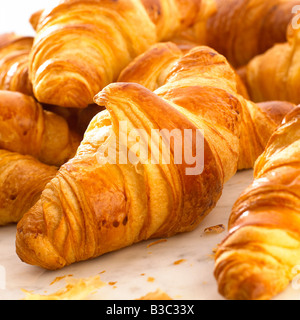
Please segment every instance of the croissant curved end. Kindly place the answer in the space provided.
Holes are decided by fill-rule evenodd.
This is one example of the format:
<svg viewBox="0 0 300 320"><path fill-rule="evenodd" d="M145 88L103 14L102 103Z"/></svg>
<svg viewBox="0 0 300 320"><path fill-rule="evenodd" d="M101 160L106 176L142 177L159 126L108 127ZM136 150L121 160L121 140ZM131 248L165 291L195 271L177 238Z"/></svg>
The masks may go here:
<svg viewBox="0 0 300 320"><path fill-rule="evenodd" d="M279 293L289 284L289 279L287 276L287 271L288 267L284 268L279 264L277 260L270 256L265 251L253 252L250 247L249 249L244 248L235 250L227 246L226 247L226 242L220 246L220 250L217 254L214 275L217 280L218 284L219 293L227 299L230 300L270 300ZM244 228L244 231L250 228ZM230 241L230 236L227 240Z"/></svg>
<svg viewBox="0 0 300 320"><path fill-rule="evenodd" d="M51 105L57 105L61 107L72 108L86 108L88 105L93 103L94 92L92 92L90 87L85 78L76 72L65 71L63 78L60 71L64 69L60 61L49 61L41 66L38 70L33 80L33 87L35 96L39 102ZM49 74L49 69L51 70L50 75Z"/></svg>
<svg viewBox="0 0 300 320"><path fill-rule="evenodd" d="M66 260L59 255L57 251L47 237L46 233L43 232L44 221L42 217L43 212L41 203L39 200L34 207L24 215L23 219L19 222L17 226L16 241L16 252L19 257L22 261L32 265L38 265L45 269L52 270L57 270L62 268L67 265ZM26 218L33 214L37 218L33 220Z"/></svg>
<svg viewBox="0 0 300 320"><path fill-rule="evenodd" d="M219 293L223 296L230 300L245 300L249 301L262 300L262 301L269 300L276 294L276 290L273 292L266 280L266 272L263 277L261 272L254 273L249 275L239 282L239 280L234 281L234 279L239 279L245 275L238 273L231 273L230 270L224 276L219 279ZM272 276L272 270L270 270L269 281L278 281L277 276L276 278ZM245 270L248 268L245 266Z"/></svg>

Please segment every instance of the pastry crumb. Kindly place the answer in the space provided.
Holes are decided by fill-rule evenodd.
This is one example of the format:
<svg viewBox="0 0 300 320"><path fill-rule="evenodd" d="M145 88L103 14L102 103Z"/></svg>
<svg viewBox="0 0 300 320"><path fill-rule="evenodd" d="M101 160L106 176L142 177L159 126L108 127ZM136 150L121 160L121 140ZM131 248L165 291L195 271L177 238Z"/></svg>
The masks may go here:
<svg viewBox="0 0 300 320"><path fill-rule="evenodd" d="M218 234L223 233L226 229L226 228L223 224L219 224L221 225L218 225L206 228L204 231L204 233L209 234L217 233Z"/></svg>
<svg viewBox="0 0 300 320"><path fill-rule="evenodd" d="M66 280L66 286L55 293L47 295L42 295L33 293L32 291L28 291L23 289L22 290L25 294L24 300L83 300L87 299L90 295L94 293L100 288L106 285L105 283L101 281L99 276L95 276L97 277L93 277L85 279L73 279L69 276Z"/></svg>
<svg viewBox="0 0 300 320"><path fill-rule="evenodd" d="M182 259L177 261L176 261L172 264L177 265L178 265L183 263L187 261L188 260Z"/></svg>
<svg viewBox="0 0 300 320"><path fill-rule="evenodd" d="M157 241L156 241L148 245L147 248L149 248L155 245L162 243L167 242L167 239L162 239Z"/></svg>
<svg viewBox="0 0 300 320"><path fill-rule="evenodd" d="M142 297L136 300L138 300L169 300L173 300L169 295L162 291L162 290L159 289L155 292L149 293L143 297Z"/></svg>
<svg viewBox="0 0 300 320"><path fill-rule="evenodd" d="M73 276L74 275L64 275L66 276L57 277L50 283L50 287L51 286L57 282L58 282L65 278L69 278Z"/></svg>

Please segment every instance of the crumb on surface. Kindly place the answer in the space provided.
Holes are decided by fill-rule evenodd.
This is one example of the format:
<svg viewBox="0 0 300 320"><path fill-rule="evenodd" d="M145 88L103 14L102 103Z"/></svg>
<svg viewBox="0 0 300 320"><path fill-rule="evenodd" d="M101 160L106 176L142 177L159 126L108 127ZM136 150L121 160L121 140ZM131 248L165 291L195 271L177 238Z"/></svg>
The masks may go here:
<svg viewBox="0 0 300 320"><path fill-rule="evenodd" d="M182 259L180 260L176 261L172 264L176 265L179 265L187 261L188 260Z"/></svg>
<svg viewBox="0 0 300 320"><path fill-rule="evenodd" d="M101 281L99 276L95 276L97 277L92 277L84 279L76 279L69 277L66 278L66 286L54 293L47 295L43 295L37 294L32 291L28 291L23 289L21 289L25 294L24 300L83 300L87 299L90 295L94 294L97 290L106 285L105 283Z"/></svg>
<svg viewBox="0 0 300 320"><path fill-rule="evenodd" d="M138 300L169 300L173 300L169 295L162 291L162 290L159 289L155 292L153 292L149 293L143 297L142 297L136 300Z"/></svg>
<svg viewBox="0 0 300 320"><path fill-rule="evenodd" d="M150 243L151 244L147 245L147 248L151 248L150 247L158 244L167 242L169 240L165 239L163 239Z"/></svg>
<svg viewBox="0 0 300 320"><path fill-rule="evenodd" d="M218 225L206 228L204 231L205 234L211 234L215 233L219 234L224 232L226 229L226 228L223 224L219 224L221 225Z"/></svg>
<svg viewBox="0 0 300 320"><path fill-rule="evenodd" d="M64 275L66 276L56 277L50 284L50 286L56 283L57 282L58 282L65 278L69 278L73 276L74 275Z"/></svg>

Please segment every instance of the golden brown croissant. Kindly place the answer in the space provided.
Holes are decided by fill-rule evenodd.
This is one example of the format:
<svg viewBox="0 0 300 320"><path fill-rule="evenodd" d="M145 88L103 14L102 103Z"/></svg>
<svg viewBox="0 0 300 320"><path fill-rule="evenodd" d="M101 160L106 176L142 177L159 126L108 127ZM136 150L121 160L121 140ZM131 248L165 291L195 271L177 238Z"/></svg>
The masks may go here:
<svg viewBox="0 0 300 320"><path fill-rule="evenodd" d="M17 223L22 217L38 200L47 183L57 174L57 168L40 163L39 161L32 157L9 152L4 150L0 150L0 226L12 223Z"/></svg>
<svg viewBox="0 0 300 320"><path fill-rule="evenodd" d="M92 0L88 1L78 0L64 0L62 1L55 1L51 7L43 11L36 28L37 33L30 60L30 77L32 81L35 96L39 102L64 107L84 108L93 103L94 96L103 88L110 83L116 80L122 70L137 56L148 49L151 44L171 38L178 32L195 23L201 10L201 0L172 0L168 1L156 0L124 0L114 1Z"/></svg>
<svg viewBox="0 0 300 320"><path fill-rule="evenodd" d="M80 137L69 129L67 122L61 117L51 112L45 111L40 104L36 102L33 98L17 92L4 91L0 91L0 149L16 152L25 155L30 155L46 164L60 166L72 157L73 157L80 143Z"/></svg>
<svg viewBox="0 0 300 320"><path fill-rule="evenodd" d="M32 85L29 79L28 73L29 65L29 54L33 44L33 37L22 37L18 36L13 33L0 35L0 90L4 90L17 91L29 95L33 95L32 89Z"/></svg>
<svg viewBox="0 0 300 320"><path fill-rule="evenodd" d="M264 54L257 57L252 60L247 67L242 70L244 80L247 85L251 99L255 101L284 100L292 102L296 104L300 104L299 73L300 62L299 58L300 46L300 30L294 30L291 25L288 34L288 42L283 44L276 45Z"/></svg>
<svg viewBox="0 0 300 320"><path fill-rule="evenodd" d="M277 43L282 43L286 42L286 30L293 16L292 10L294 6L300 5L300 1L282 0L205 0L208 10L202 21L189 30L184 32L177 40L180 43L186 41L194 42L207 45L213 48L225 56L232 65L237 68L246 65L251 59L259 54L263 53Z"/></svg>
<svg viewBox="0 0 300 320"><path fill-rule="evenodd" d="M236 95L236 75L223 56L208 47L200 47L194 49L177 61L163 86L153 92L136 83L115 83L106 87L95 99L98 104L107 108L93 119L74 158L61 167L57 175L47 186L43 192L39 201L23 218L18 224L16 244L17 253L24 262L48 269L58 269L76 262L90 259L150 238L170 237L178 233L194 230L205 217L215 206L222 193L223 185L236 173L239 155L239 129L241 105ZM137 160L133 155L136 140L131 137L136 128L143 129L141 136L143 141L154 135L153 143L146 144L149 158L143 158L144 153L136 151ZM175 143L175 138L169 140L170 147L165 140L155 139L158 130L180 136L187 131L191 134L182 145ZM111 156L109 146L114 150L113 136L119 137L116 141L115 152L120 156L114 161L104 161L105 155ZM185 156L180 163L180 156L183 146L191 152L195 150L194 159ZM124 122L128 129L125 136L122 134ZM203 144L198 130L205 132ZM204 149L204 156L200 150L201 143ZM169 162L161 159L166 160L169 149ZM199 174L204 163L203 173ZM124 153L127 139L128 145Z"/></svg>
<svg viewBox="0 0 300 320"><path fill-rule="evenodd" d="M300 109L299 107L287 116L283 124L273 135L265 151L256 163L255 172L255 179L253 183L241 196L234 206L229 224L230 230L229 235L219 247L216 257L215 275L219 285L220 293L229 299L245 299L262 300L271 299L286 288L295 275L292 270L300 265L299 229L300 197Z"/></svg>
<svg viewBox="0 0 300 320"><path fill-rule="evenodd" d="M151 80L160 78L161 82L151 83L145 76L142 80L158 88L154 93L137 84L122 83L114 84L106 88L96 99L99 105L105 106L109 110L98 114L91 123L75 158L64 165L42 194L41 199L26 215L18 226L17 251L21 259L28 263L37 265L50 269L58 269L77 261L86 260L149 238L166 237L182 232L193 230L214 207L222 192L222 185L231 178L237 170L240 144L239 136L243 99L236 93L236 73L232 70L223 56L217 54L214 50L204 47L196 48L182 56L175 45L167 43L157 45L149 49L163 53L155 56L147 52L130 65L122 76L130 74L134 78L135 71L140 70L134 64L140 65L142 76L146 70L153 70L148 75ZM109 138L105 140L107 133L120 133L119 125L123 120L132 127L145 128L148 134L151 128L184 130L195 126L205 131L205 165L203 174L191 177L185 175L186 164L180 165L134 165L108 164L104 165L98 162L97 153ZM148 59L153 63L164 61L161 68L147 68ZM173 69L168 64L168 54L172 57ZM57 216L54 221L50 216ZM164 70L167 65L168 73Z"/></svg>
<svg viewBox="0 0 300 320"><path fill-rule="evenodd" d="M271 136L281 123L283 119L295 106L291 103L274 101L258 104L257 105L248 100L248 95L238 75L236 77L236 89L239 94L235 96L239 98L242 108L242 115L240 145L240 157L238 165L238 169L240 170L253 168L255 162L264 150ZM170 43L160 43L153 46L143 54L138 57L125 68L120 75L118 82L131 82L138 83L153 91L157 89L165 83L172 69L184 54L177 45Z"/></svg>

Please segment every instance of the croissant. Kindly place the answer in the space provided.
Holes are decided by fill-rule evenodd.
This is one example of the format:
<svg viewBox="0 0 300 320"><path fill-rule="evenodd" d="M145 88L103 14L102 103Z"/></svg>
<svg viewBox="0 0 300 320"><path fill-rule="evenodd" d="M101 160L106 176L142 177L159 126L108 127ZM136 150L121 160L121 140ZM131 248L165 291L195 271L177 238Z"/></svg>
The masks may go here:
<svg viewBox="0 0 300 320"><path fill-rule="evenodd" d="M39 10L35 12L30 16L30 17L29 21L34 31L36 31L38 27L39 21L44 11L45 10Z"/></svg>
<svg viewBox="0 0 300 320"><path fill-rule="evenodd" d="M51 112L45 111L40 104L35 101L33 97L30 97L18 92L0 91L0 149L6 150L24 155L31 155L45 164L59 166L74 156L81 140L78 134L71 131L65 119Z"/></svg>
<svg viewBox="0 0 300 320"><path fill-rule="evenodd" d="M253 168L254 164L257 159L263 152L271 136L281 123L283 118L296 106L288 102L272 101L263 103L255 104L248 100L248 94L239 76L236 74L236 89L238 94L237 96L242 106L241 120L240 149L240 156L237 170L241 170ZM122 71L118 80L120 82L132 82L140 84L152 91L156 90L165 83L171 70L184 54L186 48L182 52L181 47L173 43L160 43L156 44L143 54L135 59Z"/></svg>
<svg viewBox="0 0 300 320"><path fill-rule="evenodd" d="M107 107L105 111L101 112L91 121L75 157L61 167L57 175L46 187L36 205L27 212L17 226L16 251L22 261L48 269L55 270L79 261L88 260L148 239L172 236L179 233L194 230L205 217L215 206L222 193L223 185L236 173L239 154L239 127L241 107L236 91L236 75L224 57L207 47L200 47L192 50L178 61L170 71L165 84L153 92L137 83L114 83L107 86L96 96L95 101L98 105ZM169 144L163 139L155 139L156 130L182 135L187 129L189 133L181 147L171 138ZM136 128L143 129L141 141L145 141L154 133L153 143L145 144L148 155L148 159L142 150L136 152L134 158L134 146L139 137L133 138ZM195 160L187 156L180 162L180 152L185 145L189 151L195 149ZM115 162L110 159L110 150L115 150L119 157ZM120 125L125 123L128 129L124 132ZM196 151L202 150L201 144L205 150L204 154Z"/></svg>
<svg viewBox="0 0 300 320"><path fill-rule="evenodd" d="M205 3L207 7L206 12L201 21L188 30L183 32L177 39L178 43L193 42L204 44L213 48L225 56L232 65L236 68L244 66L254 57L265 52L277 43L282 43L286 42L286 31L289 24L293 17L293 7L300 4L300 1L282 0L206 0Z"/></svg>
<svg viewBox="0 0 300 320"><path fill-rule="evenodd" d="M57 175L47 186L35 206L29 210L18 224L16 246L19 257L27 263L40 266L51 270L59 269L76 262L91 259L150 238L170 237L178 233L194 230L215 206L222 193L223 186L237 171L239 160L240 141L243 101L237 90L236 74L224 57L208 47L198 47L183 55L178 54L173 61L173 67L167 64L167 70L150 68L162 81L154 92L136 83L122 82L111 84L96 96L95 102L107 109L95 116L88 128L75 157L61 167ZM137 161L130 152L136 140L131 137L131 132L136 128L142 128L148 138L154 130L162 130L182 132L200 130L204 131L204 165L202 174L187 175L188 169L194 169L189 160L178 161L178 147L170 142L170 163L145 161ZM103 161L104 154L110 156L109 146L113 146L113 136L121 137L116 142L115 151L121 157L119 162ZM161 145L161 140L147 146L149 158L157 150L168 150L168 143ZM159 50L178 53L178 46L167 43L155 46L149 50ZM130 129L125 138L128 142L125 165L122 151L127 144L123 141L121 123L125 123ZM123 76L128 72L134 77L135 63L138 65L145 58L154 56L146 52L129 67L134 69L124 71ZM197 143L192 139L189 150L197 149ZM141 160L144 152L140 150L135 152ZM140 68L141 75L149 68Z"/></svg>
<svg viewBox="0 0 300 320"><path fill-rule="evenodd" d="M38 15L32 20L37 33L30 57L30 78L32 82L35 96L39 102L63 107L84 108L93 103L94 96L107 85L116 80L122 70L137 56L145 51L154 43L171 38L178 32L195 23L201 10L201 0L172 0L168 1L156 0L126 0L112 1L92 0L88 1L78 0L55 1L51 7L44 10L36 23Z"/></svg>
<svg viewBox="0 0 300 320"><path fill-rule="evenodd" d="M251 99L258 102L272 100L284 100L292 102L296 104L300 104L299 83L298 79L299 69L299 61L298 57L300 50L300 31L292 28L291 24L288 34L288 42L276 45L264 54L254 58L247 66L239 71L248 88Z"/></svg>
<svg viewBox="0 0 300 320"><path fill-rule="evenodd" d="M0 90L4 90L17 91L29 95L33 95L32 86L31 82L30 82L28 73L29 71L29 54L33 44L33 37L20 37L13 33L0 35Z"/></svg>
<svg viewBox="0 0 300 320"><path fill-rule="evenodd" d="M45 187L48 182L54 178L57 172L57 168L40 163L39 161L32 157L9 152L4 150L0 150L0 226L18 222L27 211L36 203Z"/></svg>
<svg viewBox="0 0 300 320"><path fill-rule="evenodd" d="M288 115L282 125L272 136L266 149L257 162L255 168L255 179L252 185L243 193L234 206L229 224L230 230L229 235L219 246L216 256L215 276L218 282L220 294L229 299L252 300L267 300L272 298L283 291L295 277L298 270L294 269L300 264L299 237L300 171L299 163L300 155L300 108L299 107Z"/></svg>

